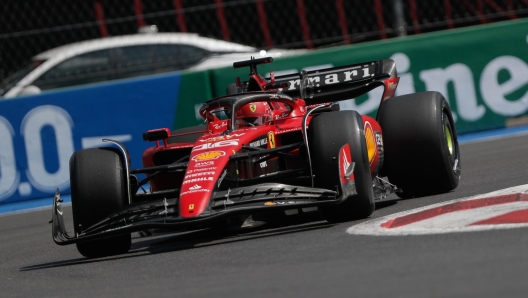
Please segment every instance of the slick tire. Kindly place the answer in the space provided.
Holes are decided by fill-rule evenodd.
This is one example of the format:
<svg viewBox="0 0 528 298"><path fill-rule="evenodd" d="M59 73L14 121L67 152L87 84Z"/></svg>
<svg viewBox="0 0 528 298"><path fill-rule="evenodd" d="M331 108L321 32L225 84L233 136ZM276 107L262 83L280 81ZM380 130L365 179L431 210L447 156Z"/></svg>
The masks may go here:
<svg viewBox="0 0 528 298"><path fill-rule="evenodd" d="M461 161L456 130L450 108L445 98L439 92L423 92L391 98L381 104L378 115L378 120L382 128L385 153L385 159L382 174L387 176L390 181L403 191L396 195L404 198L410 198L448 192L456 188L459 184Z"/></svg>
<svg viewBox="0 0 528 298"><path fill-rule="evenodd" d="M94 148L81 150L74 153L70 160L70 175L72 206L74 226L74 230L76 234L96 223L104 219L111 214L117 211L127 204L126 178L122 160L116 150L109 148ZM121 254L128 252L131 245L131 233L112 237L77 243L77 250L84 256L90 258Z"/></svg>
<svg viewBox="0 0 528 298"><path fill-rule="evenodd" d="M351 149L352 161L355 162L354 173L357 195L346 198L344 202L337 205L321 207L320 211L325 219L331 222L340 222L369 217L374 210L374 198L372 178L370 172L363 122L361 116L355 111L339 111L320 114L316 116L311 120L309 132L310 140L309 142L315 187L333 190L339 189L339 151L343 145L348 143Z"/></svg>

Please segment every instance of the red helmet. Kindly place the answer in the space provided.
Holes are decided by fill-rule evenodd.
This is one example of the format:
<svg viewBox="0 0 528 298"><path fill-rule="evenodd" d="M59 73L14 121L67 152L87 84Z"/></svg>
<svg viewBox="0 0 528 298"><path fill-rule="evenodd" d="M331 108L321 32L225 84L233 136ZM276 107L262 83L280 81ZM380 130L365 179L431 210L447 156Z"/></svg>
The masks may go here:
<svg viewBox="0 0 528 298"><path fill-rule="evenodd" d="M237 113L236 117L238 126L258 126L266 123L266 122L271 120L271 113L269 105L265 102L256 102L244 105Z"/></svg>

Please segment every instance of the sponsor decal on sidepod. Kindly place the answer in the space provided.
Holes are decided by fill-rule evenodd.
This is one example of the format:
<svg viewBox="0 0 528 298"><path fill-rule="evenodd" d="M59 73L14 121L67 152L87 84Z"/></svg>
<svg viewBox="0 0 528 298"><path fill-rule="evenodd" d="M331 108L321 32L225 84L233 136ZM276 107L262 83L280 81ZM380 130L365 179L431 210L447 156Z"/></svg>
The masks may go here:
<svg viewBox="0 0 528 298"><path fill-rule="evenodd" d="M275 142L274 132L272 131L271 130L268 134L268 140L269 148L275 148L276 145Z"/></svg>
<svg viewBox="0 0 528 298"><path fill-rule="evenodd" d="M264 139L257 140L249 143L249 146L252 147L259 147L265 145L269 144L268 143L268 139L266 138L262 138Z"/></svg>

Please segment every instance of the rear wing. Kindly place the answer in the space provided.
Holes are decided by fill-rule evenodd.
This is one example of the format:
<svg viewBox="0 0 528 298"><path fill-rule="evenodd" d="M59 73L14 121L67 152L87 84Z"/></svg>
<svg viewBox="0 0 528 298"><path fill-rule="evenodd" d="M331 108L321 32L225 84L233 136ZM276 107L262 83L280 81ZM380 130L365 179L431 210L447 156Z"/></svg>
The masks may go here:
<svg viewBox="0 0 528 298"><path fill-rule="evenodd" d="M309 105L345 100L355 98L368 92L380 86L385 86L385 91L383 96L383 100L393 96L398 80L395 61L388 59L357 64L311 71L303 71L297 74L280 76L275 77L274 86L283 86L282 92L293 98L303 98L308 106Z"/></svg>

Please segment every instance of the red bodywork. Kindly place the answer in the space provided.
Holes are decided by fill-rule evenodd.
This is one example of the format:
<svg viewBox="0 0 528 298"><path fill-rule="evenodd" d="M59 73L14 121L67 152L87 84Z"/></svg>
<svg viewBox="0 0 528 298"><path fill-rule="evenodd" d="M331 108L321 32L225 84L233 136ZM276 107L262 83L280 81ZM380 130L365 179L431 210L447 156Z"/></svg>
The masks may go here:
<svg viewBox="0 0 528 298"><path fill-rule="evenodd" d="M205 102L199 111L206 122L205 126L190 127L171 133L168 128L155 129L143 134L143 140L155 142L155 146L147 149L143 155L143 169L129 169L130 156L124 145L114 140L104 140L114 144L123 164L123 185L112 187L122 190L127 203L91 226L82 227L82 233L71 236L65 230L59 191L54 198L52 235L55 242L62 245L155 229L184 230L230 225L240 228L247 222L251 225L251 216L316 207L337 206L359 194L358 185L365 186L364 167L355 169L354 154L351 149L364 133L366 146L361 145L362 155L368 154L374 199L383 199L397 188L377 176L383 169L384 154L382 130L375 118L362 115L363 129L354 124L354 140L341 140L345 144L333 144L332 149L339 152L321 153L320 146L311 147L322 130L339 130L343 127L311 127L312 121L319 113L336 113L338 105L331 103L358 97L378 87L385 88L380 105L393 96L399 80L394 60L381 60L297 73L275 77L272 72L269 80L257 74L257 65L274 61L271 57L235 62L234 68L250 67L250 79L242 83L238 77L236 83L228 86L228 95L215 98ZM320 167L318 158L338 159L338 168L330 168L324 174L340 171L335 185L319 184L313 169ZM150 183L150 192L141 190L146 183ZM137 174L146 174L146 178L139 180ZM257 113L257 106L267 107Z"/></svg>
<svg viewBox="0 0 528 298"><path fill-rule="evenodd" d="M245 151L241 146L255 146L263 148L272 148L280 146L293 137L299 138L302 134L301 130L303 118L311 106L307 107L305 101L300 98L293 98L293 103L290 107L283 103L272 101L268 102L271 108L272 119L264 125L256 127L232 128L229 120L221 120L211 113L212 109L206 110L202 116L206 119L207 124L201 136L193 143L185 143L167 144L166 140L161 144L157 141L155 147L149 148L143 153L143 167L149 167L158 166L155 161L155 155L184 150L190 154L188 166L185 172L165 174L150 181L151 192L180 188L180 193L178 207L180 216L185 218L196 217L207 209L212 194L226 176L234 176L244 179L262 176L279 170L278 161L272 159L256 166L237 164L235 169L229 166L229 158L237 153ZM363 116L367 149L369 153L370 171L374 177L381 168L383 161L383 144L381 127L376 120L368 116ZM270 82L256 73L252 73L249 80L257 84L260 91L276 92L281 86L268 87L275 82L272 73ZM399 77L392 77L383 81L385 91L382 100L393 97ZM288 164L282 166L287 169L294 169L300 165L294 161L288 160ZM306 120L307 128L313 116L309 115ZM236 83L240 86L240 79ZM350 164L352 158L348 156ZM296 153L300 154L298 148Z"/></svg>

